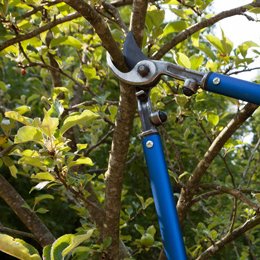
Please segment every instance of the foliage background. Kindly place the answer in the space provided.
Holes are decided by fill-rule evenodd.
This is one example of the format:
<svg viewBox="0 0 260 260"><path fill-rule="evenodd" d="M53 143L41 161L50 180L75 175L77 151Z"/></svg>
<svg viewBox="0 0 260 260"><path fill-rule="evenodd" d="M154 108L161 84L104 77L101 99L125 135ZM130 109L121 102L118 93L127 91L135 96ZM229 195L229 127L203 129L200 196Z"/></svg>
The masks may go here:
<svg viewBox="0 0 260 260"><path fill-rule="evenodd" d="M124 259L163 259L162 246L147 173L138 135L141 127L136 110L134 88L119 83L109 70L106 63L106 50L110 53L114 61L122 71L126 69L121 50L128 28L132 29L138 43L149 57L173 62L185 67L205 72L212 71L233 75L248 70L248 66L259 56L259 44L248 39L235 49L227 34L218 39L211 31L215 23L230 16L242 15L256 23L259 18L259 4L256 0L250 5L243 6L217 14L211 8L212 1L119 1L79 1L1 0L0 5L0 107L1 111L0 162L1 166L0 185L0 210L0 249L4 252L22 259L39 258L43 254L48 259ZM155 109L160 109L168 112L168 122L159 129L164 140L165 152L183 231L188 257L192 259L256 259L260 257L259 210L260 197L259 184L259 147L260 143L259 112L255 105L200 91L195 96L187 97L182 94L182 83L163 78L151 92L151 99ZM165 6L175 15L172 21L165 23ZM13 240L5 234L23 240L16 240L18 247L13 246ZM249 134L252 138L249 143L244 141ZM32 249L29 244L38 250Z"/></svg>

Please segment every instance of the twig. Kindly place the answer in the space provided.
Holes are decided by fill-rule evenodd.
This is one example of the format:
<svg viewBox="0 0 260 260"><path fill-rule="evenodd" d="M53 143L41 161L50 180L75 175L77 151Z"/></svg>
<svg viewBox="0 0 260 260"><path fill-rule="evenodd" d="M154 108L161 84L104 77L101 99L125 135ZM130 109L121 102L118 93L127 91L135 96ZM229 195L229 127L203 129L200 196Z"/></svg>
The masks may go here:
<svg viewBox="0 0 260 260"><path fill-rule="evenodd" d="M74 12L76 13L73 13L61 18L53 20L53 21L34 30L25 34L21 35L19 35L11 39L4 42L0 45L0 51L4 50L6 48L19 42L27 40L36 36L45 31L47 31L56 26L59 24L67 22L77 18L81 16L78 12Z"/></svg>
<svg viewBox="0 0 260 260"><path fill-rule="evenodd" d="M111 4L108 3L104 1L102 1L102 6L104 7L105 11L109 13L114 19L111 19L109 16L108 19L109 19L113 22L114 22L119 25L120 28L126 33L128 32L128 28L121 17L119 12L118 9Z"/></svg>
<svg viewBox="0 0 260 260"><path fill-rule="evenodd" d="M246 204L257 212L260 210L260 205L253 202L240 190L232 188L229 188L227 187L214 184L200 184L199 187L205 189L212 189L216 191L216 194L212 193L212 195L220 195L224 193L232 195L235 198ZM199 199L200 195L192 200L193 203L199 200L198 197Z"/></svg>
<svg viewBox="0 0 260 260"><path fill-rule="evenodd" d="M260 7L260 3L254 2L251 3L240 7L239 7L225 11L222 12L208 19L203 20L203 21L191 26L183 31L179 33L169 42L163 45L152 57L152 59L160 59L171 49L179 43L185 40L193 34L204 28L208 27L213 25L219 21L232 16L236 15L240 15L245 12L251 7Z"/></svg>
<svg viewBox="0 0 260 260"><path fill-rule="evenodd" d="M34 235L31 233L21 231L14 229L8 228L1 225L0 226L0 232L2 233L6 233L12 235L26 237L34 239L36 239Z"/></svg>
<svg viewBox="0 0 260 260"><path fill-rule="evenodd" d="M249 68L235 71L227 73L227 75L233 75L245 72L251 72L249 71L259 70L260 68L260 67L256 67L252 68Z"/></svg>
<svg viewBox="0 0 260 260"><path fill-rule="evenodd" d="M95 145L93 145L86 150L85 155L86 156L88 156L90 152L97 148L99 146L103 143L104 143L107 138L113 133L114 129L113 128L109 128L111 129L101 138L100 139Z"/></svg>
<svg viewBox="0 0 260 260"><path fill-rule="evenodd" d="M21 20L25 19L38 12L43 10L44 8L44 6L48 6L49 7L57 4L63 2L63 0L57 0L55 1L46 3L45 5L35 6L30 5L28 5L34 9L30 11L29 11L26 13L18 17L17 20Z"/></svg>
<svg viewBox="0 0 260 260"><path fill-rule="evenodd" d="M180 221L183 221L184 219L193 197L196 193L196 189L202 177L203 176L213 160L218 154L226 142L232 135L245 121L245 120L249 118L258 107L257 105L252 104L248 103L243 109L239 111L235 116L219 134L212 143L205 154L201 161L197 165L187 183L186 188L182 189L177 206Z"/></svg>
<svg viewBox="0 0 260 260"><path fill-rule="evenodd" d="M243 179L245 179L246 175L247 175L252 161L253 161L255 154L257 150L260 145L260 138L259 138L254 148L251 153L249 158L247 162L247 164L244 171L242 175Z"/></svg>
<svg viewBox="0 0 260 260"><path fill-rule="evenodd" d="M209 257L215 254L223 248L224 246L233 241L240 236L244 234L245 234L245 232L255 227L260 224L260 216L254 216L254 217L248 220L242 225L235 229L230 233L228 233L221 239L217 241L203 252L196 260L206 260L211 258Z"/></svg>

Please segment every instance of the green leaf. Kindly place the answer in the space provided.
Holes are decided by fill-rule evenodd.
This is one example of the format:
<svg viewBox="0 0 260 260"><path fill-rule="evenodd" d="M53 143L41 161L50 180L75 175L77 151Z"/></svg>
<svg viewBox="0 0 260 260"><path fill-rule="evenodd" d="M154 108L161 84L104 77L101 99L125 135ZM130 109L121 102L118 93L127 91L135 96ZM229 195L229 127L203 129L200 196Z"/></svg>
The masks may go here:
<svg viewBox="0 0 260 260"><path fill-rule="evenodd" d="M31 178L34 179L45 180L50 181L54 181L55 179L55 177L51 174L48 172L40 172L36 174L32 174Z"/></svg>
<svg viewBox="0 0 260 260"><path fill-rule="evenodd" d="M204 58L202 55L194 55L190 57L191 69L196 70L198 70L201 66L203 64Z"/></svg>
<svg viewBox="0 0 260 260"><path fill-rule="evenodd" d="M215 36L210 34L206 36L207 40L220 52L225 55L229 55L232 50L233 46L233 43L228 39L226 37L222 29L222 40Z"/></svg>
<svg viewBox="0 0 260 260"><path fill-rule="evenodd" d="M178 52L176 56L176 61L179 65L187 68L191 68L191 63L188 57L184 54L180 52Z"/></svg>
<svg viewBox="0 0 260 260"><path fill-rule="evenodd" d="M189 100L189 98L187 96L183 95L175 95L175 98L176 102L179 106L184 107L185 105Z"/></svg>
<svg viewBox="0 0 260 260"><path fill-rule="evenodd" d="M244 42L240 45L238 47L240 51L244 58L245 57L246 57L248 50L249 49L253 47L260 47L259 45L252 41L246 41Z"/></svg>
<svg viewBox="0 0 260 260"><path fill-rule="evenodd" d="M31 107L24 105L22 106L20 106L16 108L15 107L15 111L22 115L26 113L27 112L31 111Z"/></svg>
<svg viewBox="0 0 260 260"><path fill-rule="evenodd" d="M167 23L167 24L163 30L163 32L161 36L159 37L164 37L170 34L177 32L179 32L187 28L188 27L188 23L184 21L175 21L173 22Z"/></svg>
<svg viewBox="0 0 260 260"><path fill-rule="evenodd" d="M145 209L146 208L154 202L153 198L149 197L151 198L146 199L144 205L145 205Z"/></svg>
<svg viewBox="0 0 260 260"><path fill-rule="evenodd" d="M5 92L6 90L7 92L7 89L6 84L2 81L0 81L0 89Z"/></svg>
<svg viewBox="0 0 260 260"><path fill-rule="evenodd" d="M69 116L65 119L63 124L60 130L61 135L63 135L67 130L76 125L83 125L87 123L91 123L94 119L98 118L98 115L95 113L89 110L85 110L80 114L74 114Z"/></svg>
<svg viewBox="0 0 260 260"><path fill-rule="evenodd" d="M62 255L63 257L67 255L79 245L85 241L87 241L92 235L95 229L92 229L88 230L86 234L78 235L76 235L72 236L72 238L69 246L65 248L62 252Z"/></svg>
<svg viewBox="0 0 260 260"><path fill-rule="evenodd" d="M151 5L148 9L148 11L146 17L146 26L151 30L155 27L159 27L163 22L165 14L165 12L164 10L156 9L158 8L154 5Z"/></svg>
<svg viewBox="0 0 260 260"><path fill-rule="evenodd" d="M77 144L77 150L79 151L87 148L88 144Z"/></svg>
<svg viewBox="0 0 260 260"><path fill-rule="evenodd" d="M22 260L41 260L41 258L38 252L34 247L20 239L16 239L8 235L4 234L0 234L0 250L5 253L15 257Z"/></svg>
<svg viewBox="0 0 260 260"><path fill-rule="evenodd" d="M95 79L100 79L100 78L97 74L97 72L95 68L91 65L88 65L88 66L84 64L83 66L82 64L82 70L88 79L88 80Z"/></svg>
<svg viewBox="0 0 260 260"><path fill-rule="evenodd" d="M80 49L82 46L82 42L75 38L76 37L70 36L66 36L64 37L60 37L56 39L53 39L51 42L51 46L52 48L56 47L60 45L67 45L77 48L75 49Z"/></svg>
<svg viewBox="0 0 260 260"><path fill-rule="evenodd" d="M151 227L150 225L146 231L146 233L147 233L151 234L154 238L154 236L156 232L156 230L154 226L152 224Z"/></svg>
<svg viewBox="0 0 260 260"><path fill-rule="evenodd" d="M48 113L46 112L41 125L41 128L44 134L45 134L49 137L52 137L55 132L57 129L59 124L59 120L58 118L50 117Z"/></svg>
<svg viewBox="0 0 260 260"><path fill-rule="evenodd" d="M54 196L50 194L44 194L40 195L34 198L34 205L36 205L43 200L49 199L54 200Z"/></svg>
<svg viewBox="0 0 260 260"><path fill-rule="evenodd" d="M70 168L76 165L86 165L93 166L94 164L92 160L90 158L86 157L87 158L80 158L75 161L73 161L68 164L68 168Z"/></svg>
<svg viewBox="0 0 260 260"><path fill-rule="evenodd" d="M63 260L64 258L62 254L63 250L69 246L71 242L74 235L72 234L65 234L59 238L52 244L50 252L51 260L55 260L60 259L58 260Z"/></svg>
<svg viewBox="0 0 260 260"><path fill-rule="evenodd" d="M219 116L215 114L211 113L208 113L207 116L207 121L211 123L212 125L216 126L219 122Z"/></svg>
<svg viewBox="0 0 260 260"><path fill-rule="evenodd" d="M259 201L257 202L260 203L260 193L256 193L252 195L257 199L255 200Z"/></svg>
<svg viewBox="0 0 260 260"><path fill-rule="evenodd" d="M32 121L30 118L22 116L21 114L15 111L7 111L6 113L5 111L5 116L8 118L12 119L21 123L25 125L29 125L33 122Z"/></svg>
<svg viewBox="0 0 260 260"><path fill-rule="evenodd" d="M50 257L51 251L51 245L48 245L44 247L43 250L43 259L46 260L51 260L51 255Z"/></svg>
<svg viewBox="0 0 260 260"><path fill-rule="evenodd" d="M44 214L48 212L49 212L49 210L44 208L38 208L35 212L40 214Z"/></svg>
<svg viewBox="0 0 260 260"><path fill-rule="evenodd" d="M220 39L217 37L213 35L210 34L206 36L207 40L220 51L223 53L224 53L224 50Z"/></svg>
<svg viewBox="0 0 260 260"><path fill-rule="evenodd" d="M134 226L137 231L142 235L146 232L145 231L143 227L144 226L138 225L140 224L135 224Z"/></svg>
<svg viewBox="0 0 260 260"><path fill-rule="evenodd" d="M29 126L22 126L18 131L14 139L14 143L16 144L18 143L22 143L30 141L33 141L37 143L41 143L43 142L43 138L42 134L39 129L35 128L37 127Z"/></svg>
<svg viewBox="0 0 260 260"><path fill-rule="evenodd" d="M2 157L2 162L9 168L11 175L15 178L17 178L17 175L18 171L13 161L10 157L6 156Z"/></svg>
<svg viewBox="0 0 260 260"><path fill-rule="evenodd" d="M45 165L44 162L41 157L27 157L25 156L21 158L18 162L19 164L24 165L30 165L38 168L42 170L42 171L46 171L47 170Z"/></svg>
<svg viewBox="0 0 260 260"><path fill-rule="evenodd" d="M10 166L9 165L9 169L11 174L14 178L17 178L17 175L18 171L15 165L14 164Z"/></svg>

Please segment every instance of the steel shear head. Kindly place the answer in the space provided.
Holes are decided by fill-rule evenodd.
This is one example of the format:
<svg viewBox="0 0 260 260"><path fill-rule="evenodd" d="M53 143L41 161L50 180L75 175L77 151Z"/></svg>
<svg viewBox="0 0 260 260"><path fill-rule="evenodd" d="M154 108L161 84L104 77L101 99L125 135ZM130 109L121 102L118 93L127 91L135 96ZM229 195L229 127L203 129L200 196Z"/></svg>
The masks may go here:
<svg viewBox="0 0 260 260"><path fill-rule="evenodd" d="M184 90L186 91L185 95L190 95L194 94L197 90L198 86L201 86L205 77L204 73L199 72L188 69L169 62L152 60L149 59L145 56L137 45L132 32L129 32L126 38L124 45L123 52L125 60L127 65L130 70L129 72L122 72L116 68L116 67L113 63L109 54L107 54L107 62L109 66L113 72L119 80L126 83L130 85L137 86L143 88L150 88L155 86L160 78L161 75L167 75L175 79L184 81Z"/></svg>

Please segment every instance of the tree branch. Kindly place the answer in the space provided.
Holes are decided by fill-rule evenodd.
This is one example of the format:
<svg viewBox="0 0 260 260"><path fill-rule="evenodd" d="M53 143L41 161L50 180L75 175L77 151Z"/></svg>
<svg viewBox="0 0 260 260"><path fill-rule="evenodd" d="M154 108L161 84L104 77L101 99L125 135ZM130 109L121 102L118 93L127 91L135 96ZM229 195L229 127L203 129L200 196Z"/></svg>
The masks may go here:
<svg viewBox="0 0 260 260"><path fill-rule="evenodd" d="M148 1L146 0L134 0L133 3L133 10L131 18L130 30L132 31L135 37L136 43L137 43L140 48L142 44L143 35L143 31L145 26L145 20L148 3Z"/></svg>
<svg viewBox="0 0 260 260"><path fill-rule="evenodd" d="M0 51L1 51L12 45L16 44L16 43L24 41L34 37L40 34L41 33L51 29L59 24L61 24L72 20L77 18L81 16L80 14L76 12L77 13L68 14L67 16L57 19L53 20L53 21L34 30L25 34L21 35L19 35L11 39L6 41L0 45Z"/></svg>
<svg viewBox="0 0 260 260"><path fill-rule="evenodd" d="M88 4L84 1L80 0L77 1L73 0L64 0L65 4L66 3L81 14L93 27L100 38L102 42L103 47L108 51L111 56L113 60L117 62L117 67L122 70L126 69L126 68L122 52L121 52L117 43L114 39L107 24L95 9Z"/></svg>
<svg viewBox="0 0 260 260"><path fill-rule="evenodd" d="M108 250L108 254L106 259L120 259L118 250L119 236L120 208L121 210L121 196L123 180L123 174L126 163L131 131L136 109L135 94L132 87L122 84L120 87L121 92L119 106L113 136L111 151L108 164L108 169L105 175L106 180L105 201L105 213L106 217L104 223L104 238L112 237L112 243Z"/></svg>
<svg viewBox="0 0 260 260"><path fill-rule="evenodd" d="M210 259L210 256L214 255L226 245L245 233L247 231L251 229L260 224L260 216L254 216L254 217L245 222L244 224L239 227L235 229L230 233L226 234L223 238L216 242L212 245L199 256L199 257L195 259L198 260Z"/></svg>
<svg viewBox="0 0 260 260"><path fill-rule="evenodd" d="M18 217L32 233L41 246L43 247L50 244L54 242L55 238L52 234L36 214L36 213L32 211L29 207L23 207L27 205L23 198L20 195L6 179L0 174L0 196L9 206L15 213Z"/></svg>
<svg viewBox="0 0 260 260"><path fill-rule="evenodd" d="M205 196L205 194L203 194L197 197L192 200L192 204L200 200L213 195L220 195L224 193L232 195L235 198L246 204L253 209L258 212L260 211L260 205L253 202L244 194L242 190L227 187L215 184L202 184L198 187L205 189L213 189L212 193L206 193L210 196Z"/></svg>
<svg viewBox="0 0 260 260"><path fill-rule="evenodd" d="M108 249L108 255L105 257L109 257L114 260L119 259L119 253L118 249L119 241L119 228L121 204L121 197L123 182L123 172L126 164L131 130L136 109L134 89L122 84L121 87L121 94L118 113L115 126L111 153L109 159L108 169L106 173L105 210L106 214L104 234L104 238L111 237L113 241ZM141 44L142 40L142 36L145 20L145 15L147 8L147 1L139 0L135 0L133 4L133 10L131 22L131 27L138 43Z"/></svg>
<svg viewBox="0 0 260 260"><path fill-rule="evenodd" d="M208 27L213 25L219 21L232 16L239 15L243 14L244 12L248 11L249 8L254 7L260 7L260 3L252 2L253 3L249 4L222 12L208 19L203 20L203 21L191 26L183 31L179 33L169 42L163 45L152 57L152 59L156 59L158 60L162 58L167 52L179 43L185 40L193 34L204 28Z"/></svg>
<svg viewBox="0 0 260 260"><path fill-rule="evenodd" d="M195 193L195 191L202 177L206 172L214 158L216 157L226 142L239 127L249 118L258 107L258 106L253 104L247 103L242 110L238 112L235 116L219 134L212 143L202 159L197 165L188 181L185 186L181 191L178 203L177 202L177 207L180 220L182 222L186 216L186 212L189 208L192 199Z"/></svg>
<svg viewBox="0 0 260 260"><path fill-rule="evenodd" d="M3 233L12 235L16 236L20 236L30 238L35 239L35 236L31 233L25 232L18 230L5 227L4 226L0 224L0 232Z"/></svg>

